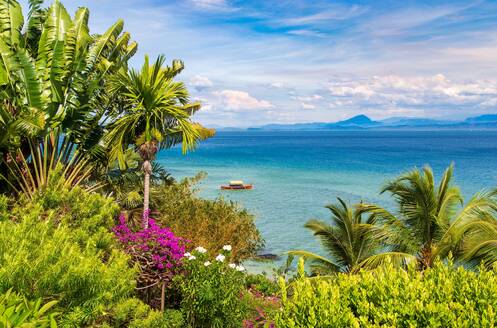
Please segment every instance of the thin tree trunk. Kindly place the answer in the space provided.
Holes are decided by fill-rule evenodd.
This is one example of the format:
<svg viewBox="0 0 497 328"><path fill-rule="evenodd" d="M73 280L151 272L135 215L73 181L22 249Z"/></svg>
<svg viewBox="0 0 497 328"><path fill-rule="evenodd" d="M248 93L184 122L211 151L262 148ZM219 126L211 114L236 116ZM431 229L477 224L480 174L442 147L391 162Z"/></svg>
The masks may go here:
<svg viewBox="0 0 497 328"><path fill-rule="evenodd" d="M161 295L161 312L164 312L165 302L165 281L162 282Z"/></svg>
<svg viewBox="0 0 497 328"><path fill-rule="evenodd" d="M149 160L145 160L143 164L144 178L144 198L143 219L143 225L145 229L148 228L149 224L149 205L150 183L150 176L152 169L152 168L151 164Z"/></svg>

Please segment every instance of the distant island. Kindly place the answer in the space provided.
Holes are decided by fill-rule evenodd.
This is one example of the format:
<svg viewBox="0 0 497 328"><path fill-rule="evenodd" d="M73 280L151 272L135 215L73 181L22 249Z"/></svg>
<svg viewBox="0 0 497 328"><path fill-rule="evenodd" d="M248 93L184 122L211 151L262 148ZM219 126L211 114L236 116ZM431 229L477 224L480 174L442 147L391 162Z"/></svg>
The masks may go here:
<svg viewBox="0 0 497 328"><path fill-rule="evenodd" d="M246 128L233 128L216 126L216 129L223 131L250 130L281 131L294 131L337 130L372 129L424 129L428 130L433 129L497 129L497 114L486 114L465 119L458 121L429 119L425 118L393 117L378 121L373 120L365 115L358 115L346 120L335 122L320 122L306 123L284 124L269 124L261 126Z"/></svg>

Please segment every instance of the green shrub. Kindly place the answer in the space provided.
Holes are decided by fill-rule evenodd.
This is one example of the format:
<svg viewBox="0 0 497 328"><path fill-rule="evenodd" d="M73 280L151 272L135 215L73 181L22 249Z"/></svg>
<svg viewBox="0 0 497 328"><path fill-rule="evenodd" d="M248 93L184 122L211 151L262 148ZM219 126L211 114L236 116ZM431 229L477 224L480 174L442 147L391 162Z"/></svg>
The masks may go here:
<svg viewBox="0 0 497 328"><path fill-rule="evenodd" d="M214 328L220 327L227 328L240 326L247 313L246 303L243 299L244 287L244 267L228 263L230 251L224 250L212 260L203 248L196 248L191 254L185 253L185 269L187 273L183 276L176 277L175 281L179 286L181 293L181 307L188 325L193 328L209 327Z"/></svg>
<svg viewBox="0 0 497 328"><path fill-rule="evenodd" d="M277 327L398 327L494 327L497 323L497 274L483 269L479 272L468 271L461 267L456 267L451 263L445 265L440 262L435 263L434 267L420 272L411 267L407 271L396 269L391 265L371 271L363 271L356 275L339 274L333 277L307 278L303 277L303 262L299 266L300 277L290 285L280 280L283 294L282 301L282 310L275 315L275 322ZM288 291L292 296L286 296Z"/></svg>
<svg viewBox="0 0 497 328"><path fill-rule="evenodd" d="M11 288L27 293L34 297L58 297L60 301L59 305L65 309L65 315L62 320L80 326L105 312L106 308L132 293L135 285L135 271L129 268L127 256L118 251L112 251L104 264L100 255L92 245L81 247L75 242L72 231L65 226L55 227L49 222L41 221L37 218L26 217L19 223L8 221L0 222L0 292Z"/></svg>
<svg viewBox="0 0 497 328"><path fill-rule="evenodd" d="M0 296L0 327L26 327L39 328L50 327L52 328L57 327L56 320L58 313L53 311L53 307L57 302L53 301L43 304L41 297L35 301L30 301L18 294L8 290L7 292Z"/></svg>
<svg viewBox="0 0 497 328"><path fill-rule="evenodd" d="M0 194L0 221L4 220L8 218L8 209L9 199L7 196Z"/></svg>
<svg viewBox="0 0 497 328"><path fill-rule="evenodd" d="M191 241L191 245L202 245L211 251L210 255L215 256L212 252L229 243L233 246L233 259L238 261L252 257L263 246L263 241L255 224L253 215L241 208L235 203L226 201L222 199L210 200L198 198L191 186L200 176L195 179L186 179L180 183L169 186L155 187L152 192L152 208L158 211L159 215L153 215L157 222L166 227L170 227L174 233Z"/></svg>
<svg viewBox="0 0 497 328"><path fill-rule="evenodd" d="M127 299L114 307L112 315L112 326L117 327L144 328L180 328L184 327L184 320L182 314L179 310L172 310L168 309L163 313L152 309L147 305L141 301L135 298Z"/></svg>
<svg viewBox="0 0 497 328"><path fill-rule="evenodd" d="M59 190L48 188L44 193L40 193L31 201L22 199L8 211L0 214L10 219L0 222L0 293L11 288L31 297L54 298L59 300L58 306L62 314L60 320L61 326L87 326L102 318L117 303L134 294L136 271L129 267L127 256L116 248L113 234L109 229L113 224L118 209L111 199L99 195L85 192L78 188Z"/></svg>
<svg viewBox="0 0 497 328"><path fill-rule="evenodd" d="M264 274L248 274L245 281L246 287L263 294L267 296L274 295L279 292L279 288L277 282L269 278Z"/></svg>

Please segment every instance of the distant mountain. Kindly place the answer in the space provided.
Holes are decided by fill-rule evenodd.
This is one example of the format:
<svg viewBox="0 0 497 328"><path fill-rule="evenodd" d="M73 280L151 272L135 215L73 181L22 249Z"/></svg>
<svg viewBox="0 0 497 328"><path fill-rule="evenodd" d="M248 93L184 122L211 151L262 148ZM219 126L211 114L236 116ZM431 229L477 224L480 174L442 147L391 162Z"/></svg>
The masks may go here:
<svg viewBox="0 0 497 328"><path fill-rule="evenodd" d="M337 130L360 129L469 129L497 129L497 114L487 114L482 116L471 117L464 120L457 121L447 120L440 120L424 118L395 117L385 119L381 121L377 121L371 120L367 115L358 115L342 121L325 123L327 122L302 123L290 124L270 124L252 128L248 130L299 130L303 131L322 130Z"/></svg>
<svg viewBox="0 0 497 328"><path fill-rule="evenodd" d="M216 130L217 131L241 131L246 130L245 128L235 127L229 127L213 124L207 126L208 128L212 128Z"/></svg>
<svg viewBox="0 0 497 328"><path fill-rule="evenodd" d="M449 121L429 119L421 118L390 118L380 121L385 126L431 126L444 125L458 123L454 121Z"/></svg>
<svg viewBox="0 0 497 328"><path fill-rule="evenodd" d="M312 123L281 124L270 124L254 128L250 128L250 130L319 130L342 129L346 129L369 128L374 127L381 126L381 122L374 121L365 115L358 115L346 120L337 122L329 123L318 122Z"/></svg>
<svg viewBox="0 0 497 328"><path fill-rule="evenodd" d="M343 121L335 122L337 123L332 123L331 126L348 126L367 127L376 126L381 125L381 122L377 122L372 120L368 117L365 115L358 115Z"/></svg>
<svg viewBox="0 0 497 328"><path fill-rule="evenodd" d="M463 122L468 123L497 123L497 114L487 114L485 115L484 115L473 117L468 118Z"/></svg>

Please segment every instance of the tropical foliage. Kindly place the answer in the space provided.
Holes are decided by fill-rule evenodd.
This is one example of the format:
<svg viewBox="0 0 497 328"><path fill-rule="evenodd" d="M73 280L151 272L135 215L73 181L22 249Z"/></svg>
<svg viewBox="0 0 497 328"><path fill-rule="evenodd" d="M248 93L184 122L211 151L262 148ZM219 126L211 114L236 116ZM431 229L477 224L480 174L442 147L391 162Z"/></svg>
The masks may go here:
<svg viewBox="0 0 497 328"><path fill-rule="evenodd" d="M459 188L452 184L453 166L451 165L444 173L439 184L435 184L433 172L427 165L423 170L415 169L403 174L389 183L382 189L382 193L390 193L397 205L396 213L387 210L378 205L362 203L355 205L355 211L351 211L341 199L339 205L332 205L334 225L329 226L317 221L309 221L306 226L319 236L325 249L332 255L332 260L304 251L294 251L290 253L313 259L313 264L318 264L318 270L314 272L324 274L336 271L335 262L341 263L344 267L355 271L361 268L375 268L388 260L403 268L410 262L416 262L420 269L431 267L436 258L445 258L451 253L462 261L473 261L476 265L482 258L489 268L497 259L493 242L497 224L495 217L497 209L497 200L494 192L479 192L464 205ZM364 224L360 219L361 215L368 215L368 220ZM364 250L363 245L368 247Z"/></svg>
<svg viewBox="0 0 497 328"><path fill-rule="evenodd" d="M29 295L33 298L58 301L55 310L59 315L55 318L60 327L83 327L99 325L106 327L122 327L125 323L130 327L182 327L182 313L168 310L163 313L152 309L146 304L137 299L136 285L139 280L139 268L135 267L129 256L123 252L111 229L115 224L115 218L119 210L117 204L111 199L95 193L89 193L79 188L63 189L57 184L49 183L47 188L33 199L24 198L16 202L2 202L7 206L0 206L0 293L12 289Z"/></svg>
<svg viewBox="0 0 497 328"><path fill-rule="evenodd" d="M56 305L57 301L51 301L44 304L42 299L40 298L35 301L30 301L24 297L9 290L4 294L0 296L0 322L3 327L13 327L56 328L57 326L56 320L58 313L53 311L53 307Z"/></svg>
<svg viewBox="0 0 497 328"><path fill-rule="evenodd" d="M157 149L170 147L181 142L185 151L193 149L197 141L212 136L214 131L192 122L191 117L200 107L199 103L190 103L188 91L183 83L172 81L184 66L180 60L174 60L171 67L164 66L165 60L161 55L151 66L146 56L142 71L128 70L128 61L136 52L137 44L130 41L130 34L123 31L123 21L119 20L101 35L91 35L88 27L89 9L80 7L72 18L63 5L57 0L47 9L41 7L43 1L31 0L26 24L18 1L10 0L0 3L0 29L3 33L0 45L0 139L0 175L15 192L31 195L44 188L50 172L60 166L64 167L63 181L68 185L88 185L94 190L113 180L106 177L116 159L122 172L136 167L127 167L124 156L130 145L136 145L143 163L134 163L144 168L144 208L148 211L148 192L150 175L153 168L150 164Z"/></svg>
<svg viewBox="0 0 497 328"><path fill-rule="evenodd" d="M450 260L445 264L436 259L432 266L420 273L414 262L405 270L398 270L391 262L375 270L363 271L355 275L340 274L328 277L305 278L303 260L299 266L299 278L289 285L281 278L280 283L282 290L282 310L275 313L275 322L277 327L313 328L326 327L470 327L491 327L497 325L497 274L493 271L488 271L483 268L477 272L469 271L459 266L454 266Z"/></svg>
<svg viewBox="0 0 497 328"><path fill-rule="evenodd" d="M289 252L290 256L298 256L309 260L311 265L311 270L314 275L325 274L332 272L350 272L358 268L362 262L372 256L378 249L380 245L379 240L375 239L373 235L375 231L375 216L370 216L364 219L364 208L361 203L352 207L340 198L338 198L338 203L325 206L332 212L331 224L315 219L306 223L305 227L312 231L320 241L323 247L330 256L329 258L310 252L302 250L293 251Z"/></svg>
<svg viewBox="0 0 497 328"><path fill-rule="evenodd" d="M95 321L122 299L133 293L135 284L135 270L129 267L127 256L113 248L114 239L107 226L112 224L116 208L110 201L95 194L88 194L75 188L71 190L52 190L42 197L23 205L14 206L9 213L1 214L10 219L0 222L0 293L11 289L22 292L29 292L30 297L59 300L58 307L62 308L60 321L62 325L85 326Z"/></svg>
<svg viewBox="0 0 497 328"><path fill-rule="evenodd" d="M90 35L88 26L89 12L88 8L79 8L72 19L60 1L55 1L47 10L41 7L42 1L30 1L30 9L25 24L20 5L14 0L0 2L0 26L2 33L0 44L0 101L2 105L0 109L0 151L5 166L11 168L0 171L10 181L20 170L15 164L20 159L36 164L35 156L26 156L31 148L41 148L43 153L49 153L45 158L53 163L71 164L83 157L105 159L105 152L100 142L103 135L105 126L102 122L108 116L115 111L119 103L105 91L110 77L120 70L127 70L127 60L136 52L137 44L130 41L130 33L123 33L123 21L118 21L101 35ZM45 142L39 146L37 137L50 135L51 143ZM36 180L37 186L44 181ZM38 175L49 176L38 171Z"/></svg>
<svg viewBox="0 0 497 328"><path fill-rule="evenodd" d="M143 161L142 167L144 174L144 212L149 211L150 176L152 172L151 162L159 149L168 148L178 143L182 143L183 152L193 149L199 139L206 139L214 134L214 130L206 129L199 125L191 122L190 118L200 107L200 103L189 103L188 91L183 83L173 81L174 77L180 73L185 65L180 61L173 61L172 66L164 67L165 59L162 55L151 66L147 55L144 64L140 72L132 69L128 72L120 72L112 82L110 89L111 93L120 94L124 103L121 115L109 126L110 130L105 141L110 145L112 158L117 158L121 168L125 168L125 162L123 158L130 144L134 143ZM148 228L148 219L144 216L144 227Z"/></svg>

